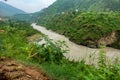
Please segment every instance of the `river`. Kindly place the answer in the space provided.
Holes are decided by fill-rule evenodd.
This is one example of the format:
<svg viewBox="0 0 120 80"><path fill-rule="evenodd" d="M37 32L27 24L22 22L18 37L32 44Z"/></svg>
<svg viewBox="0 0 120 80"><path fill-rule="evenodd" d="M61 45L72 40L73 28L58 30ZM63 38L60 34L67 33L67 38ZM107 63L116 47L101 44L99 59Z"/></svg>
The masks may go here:
<svg viewBox="0 0 120 80"><path fill-rule="evenodd" d="M54 40L55 41L62 40L60 41L65 41L69 48L68 47L69 51L67 54L64 55L71 60L75 59L74 60L76 61L77 59L77 61L83 59L83 58L87 60L88 64L91 60L96 59L98 58L99 51L104 50L106 52L106 56L109 58L114 59L112 58L119 57L120 59L120 50L119 49L115 49L113 48L107 47L103 49L95 49L80 45L78 45L70 41L69 40L69 39L64 36L50 30L47 30L45 27L39 26L34 23L32 25L34 29L35 29L42 32L44 34L48 36L49 38ZM91 54L92 55L94 56L90 59L90 57L88 60L88 56L89 58Z"/></svg>

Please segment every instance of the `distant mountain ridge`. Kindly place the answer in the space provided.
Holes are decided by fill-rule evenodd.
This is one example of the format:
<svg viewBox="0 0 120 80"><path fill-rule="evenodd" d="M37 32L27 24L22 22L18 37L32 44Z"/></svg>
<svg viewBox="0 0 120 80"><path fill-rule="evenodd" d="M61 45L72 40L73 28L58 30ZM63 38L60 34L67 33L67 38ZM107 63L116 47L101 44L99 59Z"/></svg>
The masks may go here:
<svg viewBox="0 0 120 80"><path fill-rule="evenodd" d="M81 11L97 11L95 12L100 11L119 11L120 9L120 0L56 0L56 2L55 2L50 6L44 10L44 13L48 14L52 14L59 13L70 10L76 10L77 9Z"/></svg>
<svg viewBox="0 0 120 80"><path fill-rule="evenodd" d="M0 16L12 16L16 14L25 14L27 13L23 11L12 6L1 1L0 2Z"/></svg>
<svg viewBox="0 0 120 80"><path fill-rule="evenodd" d="M106 11L104 12L108 11L106 12L113 11L120 11L120 0L56 0L54 3L47 8L44 9L38 12L32 14L28 14L26 18L26 15L16 15L15 18L22 20L31 21L32 20L41 22L42 21L46 20L48 18L55 16L57 14L61 14L65 12L72 11L76 11L74 10L85 12L102 12ZM31 15L33 16L30 16ZM22 19L21 18L22 16Z"/></svg>

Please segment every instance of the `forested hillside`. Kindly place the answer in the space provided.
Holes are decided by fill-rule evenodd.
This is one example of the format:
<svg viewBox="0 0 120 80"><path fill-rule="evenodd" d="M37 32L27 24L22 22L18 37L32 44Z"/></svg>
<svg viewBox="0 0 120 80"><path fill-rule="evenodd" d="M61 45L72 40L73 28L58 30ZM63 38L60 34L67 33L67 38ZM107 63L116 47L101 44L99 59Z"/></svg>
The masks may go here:
<svg viewBox="0 0 120 80"><path fill-rule="evenodd" d="M45 14L52 14L50 13L54 14L57 13L57 14L70 10L77 10L75 9L82 11L119 11L120 9L120 0L58 0L50 6L48 8L44 9Z"/></svg>
<svg viewBox="0 0 120 80"><path fill-rule="evenodd" d="M100 11L98 12L105 11L119 11L120 9L120 0L57 0L57 1L47 8L42 10L43 14L42 16L44 17L42 19L46 17L47 16L51 17L50 16L50 15L52 16L56 14L64 14L64 12L69 11L82 11L87 12L89 11L96 12ZM40 15L40 20L41 18L41 13Z"/></svg>
<svg viewBox="0 0 120 80"><path fill-rule="evenodd" d="M116 43L116 40L118 40L119 43L120 22L120 16L119 12L98 12L100 13L90 12L91 13L87 12L83 13L84 12L68 12L62 15L57 15L54 17L50 19L47 19L47 21L42 21L41 20L40 25L46 26L46 28L51 29L57 32L66 36L72 41L78 44L87 45L85 46L94 47L101 47L99 46L103 45L107 46L105 45L113 46L114 43L114 47L118 47L118 45L120 49L120 45ZM110 37L114 31L115 33L116 34L112 37ZM108 40L104 38L109 36ZM116 35L117 37L117 39L115 39ZM109 40L112 39L111 41Z"/></svg>
<svg viewBox="0 0 120 80"><path fill-rule="evenodd" d="M101 11L99 12L104 11L119 11L120 9L120 0L56 0L56 2L55 2L47 8L44 9L40 11L35 13L29 14L27 16L25 15L16 15L15 18L21 20L32 21L30 20L35 21L39 20L43 21L44 19L52 17L57 14L64 14L64 12L69 11L82 11L86 12L90 11L95 12ZM33 16L30 16L31 15ZM35 20L32 20L33 19Z"/></svg>

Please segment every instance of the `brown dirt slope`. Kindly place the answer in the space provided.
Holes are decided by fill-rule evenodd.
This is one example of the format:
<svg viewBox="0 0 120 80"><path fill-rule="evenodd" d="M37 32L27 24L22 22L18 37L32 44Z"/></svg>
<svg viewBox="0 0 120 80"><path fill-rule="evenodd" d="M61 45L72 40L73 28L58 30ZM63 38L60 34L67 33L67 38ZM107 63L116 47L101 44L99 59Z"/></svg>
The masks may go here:
<svg viewBox="0 0 120 80"><path fill-rule="evenodd" d="M0 58L0 80L51 80L49 78L45 76L45 74L41 71L35 68L28 66L26 66L20 63L9 58Z"/></svg>

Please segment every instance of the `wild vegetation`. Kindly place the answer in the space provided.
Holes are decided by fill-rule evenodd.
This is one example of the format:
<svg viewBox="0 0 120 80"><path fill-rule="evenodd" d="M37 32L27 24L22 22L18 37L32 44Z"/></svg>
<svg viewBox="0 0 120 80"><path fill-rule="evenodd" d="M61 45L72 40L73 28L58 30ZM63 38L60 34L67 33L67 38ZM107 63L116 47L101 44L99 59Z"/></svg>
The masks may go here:
<svg viewBox="0 0 120 80"><path fill-rule="evenodd" d="M42 21L39 21L39 24L44 26L48 29L52 29L52 30L57 32L66 36L72 41L78 44L87 45L85 46L94 47L92 46L96 47L100 47L100 45L111 46L116 48L120 48L120 45L116 43L120 42L119 41L120 22L120 13L118 12L82 12L70 11L63 14L57 15L55 15L55 16L51 18L47 18ZM115 36L118 38L111 43L109 44L100 44L100 42L97 42L102 38L108 36L109 36L114 32L115 32Z"/></svg>
<svg viewBox="0 0 120 80"><path fill-rule="evenodd" d="M37 19L43 21L45 19L49 17L50 18L56 15L57 14L62 14L68 11L77 11L88 12L92 12L90 11L95 12L104 12L109 11L107 12L112 11L119 11L120 9L120 0L56 0L56 2L55 2L47 8L46 8L39 12L33 13L33 16L37 16L36 20Z"/></svg>
<svg viewBox="0 0 120 80"><path fill-rule="evenodd" d="M1 32L0 33L0 56L10 57L20 61L25 64L35 66L35 65L43 69L46 73L48 75L54 80L54 79L59 80L80 80L78 79L87 80L95 80L93 79L101 80L99 79L106 80L119 80L120 78L120 71L119 60L116 59L113 63L114 64L109 64L107 63L108 61L106 57L104 52L102 51L98 61L98 66L96 67L91 64L86 64L84 60L83 60L79 62L70 61L64 57L64 53L66 53L66 50L62 50L64 49L61 47L65 46L64 42L58 41L60 42L55 42L49 39L48 39L45 35L43 39L47 42L46 43L41 45L30 43L27 41L26 37L27 37L36 33L38 33L36 30L32 29L28 23L22 22L11 21L6 23L3 23L2 21L0 28L0 29L5 31ZM12 22L12 26L11 24Z"/></svg>
<svg viewBox="0 0 120 80"><path fill-rule="evenodd" d="M95 65L93 64L86 64L86 62L84 59L80 61L76 62L74 61L70 61L64 56L65 52L67 55L67 50L64 50L63 47L66 46L64 42L59 41L55 42L32 28L29 23L17 21L15 20L9 20L5 22L4 21L0 21L0 56L10 57L22 62L28 65L36 66L42 68L46 73L48 75L54 80L120 80L120 63L118 58L111 62L105 55L105 54L104 50L99 53L100 55ZM28 21L35 22L46 27L48 29L50 29L66 36L72 41L73 41L78 44L82 44L91 47L100 47L100 45L105 45L103 44L98 44L98 41L102 38L109 36L113 33L115 34L115 39L112 43L108 44L107 45L107 46L111 46L116 48L120 48L120 43L119 45L120 39L120 15L119 10L120 4L120 0L57 0L54 4L47 8L42 10L42 11L36 13L25 15L16 15L15 17L16 19ZM26 38L33 35L37 33L41 35L43 40L47 43L45 43L40 45L35 42L34 43L30 43Z"/></svg>

